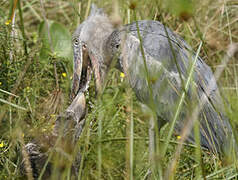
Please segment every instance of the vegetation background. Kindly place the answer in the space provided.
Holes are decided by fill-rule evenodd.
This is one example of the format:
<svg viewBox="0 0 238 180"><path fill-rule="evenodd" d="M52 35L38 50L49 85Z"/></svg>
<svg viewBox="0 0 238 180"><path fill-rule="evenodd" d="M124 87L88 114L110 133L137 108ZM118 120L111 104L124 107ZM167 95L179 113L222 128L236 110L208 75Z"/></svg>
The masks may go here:
<svg viewBox="0 0 238 180"><path fill-rule="evenodd" d="M134 20L132 12L136 13L137 20L144 19L151 19L160 21L180 35L196 50L202 40L203 44L200 55L206 63L210 65L214 70L218 68L225 68L222 75L218 82L221 91L229 103L231 109L228 113L233 124L238 126L238 54L236 53L225 67L221 65L227 53L229 45L238 41L238 2L234 0L202 0L198 1L192 0L146 0L134 1L116 0L102 0L98 1L88 0L1 0L0 5L0 149L0 179L26 179L20 172L21 154L24 145L33 139L41 140L42 136L52 131L56 117L70 104L69 96L71 85L73 67L72 62L71 35L78 25L88 16L91 4L94 3L103 8L113 21L119 25L129 23ZM85 128L77 145L81 150L83 166L79 174L79 179L143 179L147 177L150 167L148 143L148 135L150 112L142 110L141 106L128 86L125 77L116 70L112 68L106 89L99 104L95 96L95 87L93 81L86 95L89 108ZM238 159L232 157L224 162L208 152L203 151L201 157L196 154L196 147L186 144L177 163L177 167L169 177L176 179L236 179L238 175L236 168ZM178 136L174 136L165 157L156 156L155 160L160 162L159 171L165 176L176 149ZM55 173L61 173L61 179L70 179L70 171L66 169L61 172L55 170ZM163 140L167 133L166 126L160 132L160 142L163 147ZM71 153L64 156L72 159ZM50 25L45 26L46 20Z"/></svg>

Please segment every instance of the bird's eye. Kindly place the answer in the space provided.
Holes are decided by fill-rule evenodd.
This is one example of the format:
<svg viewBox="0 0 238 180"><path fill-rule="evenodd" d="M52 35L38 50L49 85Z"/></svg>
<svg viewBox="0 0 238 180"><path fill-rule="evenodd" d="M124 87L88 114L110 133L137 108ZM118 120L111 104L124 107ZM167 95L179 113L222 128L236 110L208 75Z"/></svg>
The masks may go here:
<svg viewBox="0 0 238 180"><path fill-rule="evenodd" d="M87 46L88 45L84 44L82 46L83 50L86 50Z"/></svg>
<svg viewBox="0 0 238 180"><path fill-rule="evenodd" d="M117 43L115 47L118 49L119 47L119 43L118 45Z"/></svg>
<svg viewBox="0 0 238 180"><path fill-rule="evenodd" d="M74 46L78 46L79 45L79 41L80 40L76 39L74 41Z"/></svg>

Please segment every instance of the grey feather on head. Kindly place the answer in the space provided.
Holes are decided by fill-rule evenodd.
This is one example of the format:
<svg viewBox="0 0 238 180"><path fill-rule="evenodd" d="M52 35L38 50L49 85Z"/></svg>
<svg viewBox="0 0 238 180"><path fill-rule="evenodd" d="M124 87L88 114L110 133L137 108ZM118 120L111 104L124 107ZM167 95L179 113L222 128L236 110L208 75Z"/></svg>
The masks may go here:
<svg viewBox="0 0 238 180"><path fill-rule="evenodd" d="M86 43L90 50L96 49L94 50L99 51L102 48L103 44L102 44L106 39L112 32L113 31L113 27L108 17L103 11L103 9L99 8L94 4L92 4L91 7L91 9L89 17L81 24L78 27L74 34L74 36L75 36L79 37L81 41Z"/></svg>
<svg viewBox="0 0 238 180"><path fill-rule="evenodd" d="M74 72L76 69L78 73L74 74L73 87L73 91L77 92L78 80L82 79L81 78L81 72L83 67L85 69L89 61L92 66L92 68L96 77L96 83L99 90L101 85L104 78L107 70L108 61L105 60L105 56L104 48L108 38L112 32L113 32L114 28L108 16L104 13L102 9L98 8L95 4L92 4L90 14L86 20L81 24L77 28L73 35L74 62ZM84 64L84 67L81 66Z"/></svg>
<svg viewBox="0 0 238 180"><path fill-rule="evenodd" d="M105 17L105 14L102 8L98 8L93 2L91 5L90 16L89 14L90 17L96 15L104 15Z"/></svg>

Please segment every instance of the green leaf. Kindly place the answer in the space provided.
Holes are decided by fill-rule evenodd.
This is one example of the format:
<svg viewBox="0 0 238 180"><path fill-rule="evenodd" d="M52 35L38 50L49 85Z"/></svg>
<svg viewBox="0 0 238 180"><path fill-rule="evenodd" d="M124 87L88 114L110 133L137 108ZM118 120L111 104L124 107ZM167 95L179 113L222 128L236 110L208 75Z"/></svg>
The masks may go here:
<svg viewBox="0 0 238 180"><path fill-rule="evenodd" d="M44 20L40 25L39 30L39 35L41 39L42 43L42 47L40 53L40 57L44 59L50 56L52 56L56 58L72 58L72 52L71 39L71 35L67 29L62 25L56 22L52 21L48 21L47 20L48 26Z"/></svg>

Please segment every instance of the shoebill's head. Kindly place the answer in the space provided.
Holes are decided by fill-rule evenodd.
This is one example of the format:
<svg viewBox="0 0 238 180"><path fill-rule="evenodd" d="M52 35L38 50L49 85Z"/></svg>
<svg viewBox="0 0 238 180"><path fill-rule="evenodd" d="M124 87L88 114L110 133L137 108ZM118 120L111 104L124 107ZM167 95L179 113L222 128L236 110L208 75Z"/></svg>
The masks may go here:
<svg viewBox="0 0 238 180"><path fill-rule="evenodd" d="M90 14L88 18L81 24L77 28L73 35L73 40L74 62L74 69L73 82L71 96L72 100L79 92L84 92L88 87L91 77L92 72L94 72L95 79L96 85L96 90L100 92L103 82L104 78L110 64L110 61L105 53L106 44L108 38L113 31L113 26L106 14L104 14L103 10L98 8L94 5L92 5Z"/></svg>

